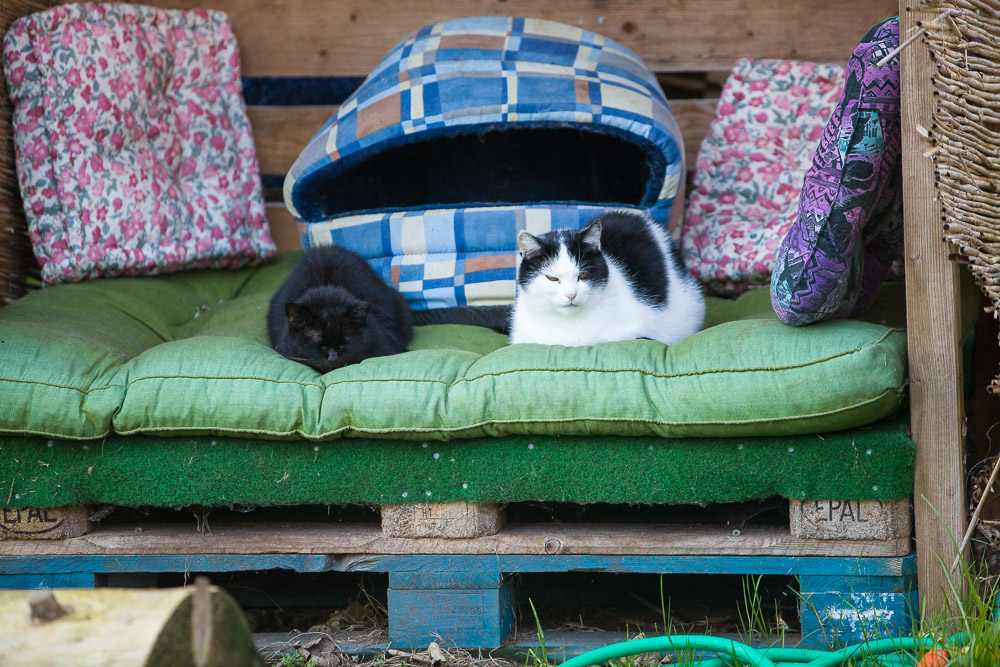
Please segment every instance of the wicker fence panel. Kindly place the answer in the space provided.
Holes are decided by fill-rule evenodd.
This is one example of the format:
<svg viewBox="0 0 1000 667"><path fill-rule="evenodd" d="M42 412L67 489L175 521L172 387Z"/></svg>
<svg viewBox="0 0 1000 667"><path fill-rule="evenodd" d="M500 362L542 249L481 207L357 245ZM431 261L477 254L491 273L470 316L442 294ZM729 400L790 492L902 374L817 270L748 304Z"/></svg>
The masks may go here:
<svg viewBox="0 0 1000 667"><path fill-rule="evenodd" d="M953 248L952 258L967 265L989 301L987 309L995 317L1000 317L1000 0L932 0L924 3L923 8L942 12L935 20L922 24L924 41L936 66L933 81L935 96L932 128L925 128L931 144L926 154L935 164L937 195L942 202L944 238ZM993 380L990 391L1000 393L999 377Z"/></svg>

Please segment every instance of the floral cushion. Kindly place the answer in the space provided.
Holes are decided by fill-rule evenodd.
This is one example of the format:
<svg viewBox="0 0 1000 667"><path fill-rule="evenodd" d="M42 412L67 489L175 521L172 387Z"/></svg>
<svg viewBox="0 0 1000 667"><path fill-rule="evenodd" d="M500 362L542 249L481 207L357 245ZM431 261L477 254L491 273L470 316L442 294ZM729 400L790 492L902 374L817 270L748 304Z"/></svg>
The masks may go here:
<svg viewBox="0 0 1000 667"><path fill-rule="evenodd" d="M16 21L3 40L3 64L14 109L17 169L33 246L46 282L76 281L100 276L161 273L191 267L238 267L275 252L266 223L257 160L242 95L237 46L226 15L209 11L171 11L126 4L82 5L60 6Z"/></svg>
<svg viewBox="0 0 1000 667"><path fill-rule="evenodd" d="M709 294L736 295L750 287L768 285L780 241L796 219L798 199L805 175L826 125L844 90L844 67L837 65L826 65L793 61L744 59L738 62L722 91L717 114L697 156L695 178L682 233L682 251L690 271L705 284Z"/></svg>

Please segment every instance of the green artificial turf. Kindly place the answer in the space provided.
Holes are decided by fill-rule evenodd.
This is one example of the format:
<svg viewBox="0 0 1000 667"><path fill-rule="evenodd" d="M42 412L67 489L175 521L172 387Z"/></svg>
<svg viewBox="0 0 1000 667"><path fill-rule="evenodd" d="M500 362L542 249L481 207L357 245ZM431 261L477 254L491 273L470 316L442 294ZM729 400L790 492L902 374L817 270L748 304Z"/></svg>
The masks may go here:
<svg viewBox="0 0 1000 667"><path fill-rule="evenodd" d="M356 503L558 501L628 503L710 503L779 496L811 499L838 498L895 500L912 494L914 447L899 418L860 429L809 436L685 439L592 437L514 436L446 442L355 439L322 442L255 440L245 438L114 436L95 441L64 441L8 436L0 438L0 488L10 492L8 506L50 507L89 503L161 507Z"/></svg>

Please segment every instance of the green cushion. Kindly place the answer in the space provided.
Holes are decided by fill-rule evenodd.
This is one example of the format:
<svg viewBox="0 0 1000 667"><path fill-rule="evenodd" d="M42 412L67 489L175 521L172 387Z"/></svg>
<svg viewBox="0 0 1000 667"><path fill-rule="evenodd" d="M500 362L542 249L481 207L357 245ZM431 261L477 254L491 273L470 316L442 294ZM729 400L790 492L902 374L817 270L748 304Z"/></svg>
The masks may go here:
<svg viewBox="0 0 1000 667"><path fill-rule="evenodd" d="M34 437L0 436L0 478L10 506L50 507L79 504L147 505L160 507L353 503L562 501L659 504L724 502L766 497L897 500L912 494L914 445L904 429L905 419L893 419L866 428L823 435L745 438L691 438L666 441L657 438L518 436L445 442L359 439L322 443L203 436L193 437L112 436L99 442L57 441Z"/></svg>
<svg viewBox="0 0 1000 667"><path fill-rule="evenodd" d="M776 435L824 432L870 423L899 409L905 386L905 335L901 328L901 288L887 288L869 321L838 321L794 330L776 321L765 290L750 291L735 302L710 298L707 329L670 347L646 339L578 348L533 345L505 346L505 337L491 330L455 325L420 327L407 354L369 360L325 375L279 356L268 347L264 319L268 301L298 258L293 253L259 268L232 271L199 271L155 277L109 279L43 289L0 310L0 433L83 439L102 438L110 434L210 434L317 439L356 436L427 440L513 435L654 435L667 437Z"/></svg>

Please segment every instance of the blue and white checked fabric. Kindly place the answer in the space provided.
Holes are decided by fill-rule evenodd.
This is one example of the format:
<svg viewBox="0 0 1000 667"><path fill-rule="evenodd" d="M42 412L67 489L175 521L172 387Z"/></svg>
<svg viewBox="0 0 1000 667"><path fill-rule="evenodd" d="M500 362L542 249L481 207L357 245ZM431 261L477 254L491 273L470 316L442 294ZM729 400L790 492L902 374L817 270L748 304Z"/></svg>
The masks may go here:
<svg viewBox="0 0 1000 667"><path fill-rule="evenodd" d="M665 225L675 196L680 192L684 169L681 134L654 75L632 51L592 31L538 19L493 16L460 19L427 26L408 36L393 49L307 145L286 177L284 188L285 204L301 224L304 247L335 243L359 253L406 296L414 309L511 303L515 294L516 234L522 228L539 234L551 229L578 228L606 210L627 208L620 202L494 205L468 202L459 207L437 208L434 203L412 210L325 215L316 193L346 168L382 150L420 139L418 134L433 131L434 137L475 133L502 123L508 132L558 123L619 136L655 150L655 168L640 208Z"/></svg>

